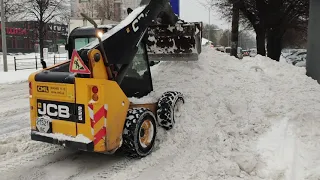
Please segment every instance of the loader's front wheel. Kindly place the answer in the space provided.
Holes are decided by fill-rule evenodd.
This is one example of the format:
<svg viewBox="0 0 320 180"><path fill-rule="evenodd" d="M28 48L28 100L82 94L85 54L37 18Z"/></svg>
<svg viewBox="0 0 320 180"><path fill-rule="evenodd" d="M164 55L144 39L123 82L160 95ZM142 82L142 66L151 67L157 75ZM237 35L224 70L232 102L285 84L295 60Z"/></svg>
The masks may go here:
<svg viewBox="0 0 320 180"><path fill-rule="evenodd" d="M165 92L160 98L157 105L157 120L160 126L167 130L168 130L172 129L175 123L176 118L175 117L179 116L181 112L179 112L181 107L184 102L184 98L182 94L182 93L174 91L167 91L169 92Z"/></svg>
<svg viewBox="0 0 320 180"><path fill-rule="evenodd" d="M154 146L157 131L156 122L155 118L153 114L149 109L143 108L132 108L134 109L129 109L128 113L124 127L123 134L123 150L127 152L129 156L134 157L145 157L151 153Z"/></svg>

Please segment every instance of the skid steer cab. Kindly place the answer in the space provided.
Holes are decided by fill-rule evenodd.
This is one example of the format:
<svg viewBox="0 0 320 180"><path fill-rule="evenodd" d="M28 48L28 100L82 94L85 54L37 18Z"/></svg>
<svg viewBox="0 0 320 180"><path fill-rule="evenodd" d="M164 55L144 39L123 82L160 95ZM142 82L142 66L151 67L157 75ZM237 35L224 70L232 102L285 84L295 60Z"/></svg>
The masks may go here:
<svg viewBox="0 0 320 180"><path fill-rule="evenodd" d="M120 24L109 27L100 27L91 21L95 28L77 28L70 35L67 47L69 54L70 60L64 62L31 74L29 78L30 119L31 123L31 139L44 142L61 145L79 150L104 153L114 153L119 149L134 157L143 157L151 153L154 146L158 127L169 130L174 127L177 113L184 102L183 94L176 91L167 91L152 101L138 101L144 103L137 103L133 99L145 97L154 90L153 87L146 44L146 31L159 14L165 12L166 17L174 16L167 0L151 0L150 2L136 9ZM171 21L173 25L177 22Z"/></svg>

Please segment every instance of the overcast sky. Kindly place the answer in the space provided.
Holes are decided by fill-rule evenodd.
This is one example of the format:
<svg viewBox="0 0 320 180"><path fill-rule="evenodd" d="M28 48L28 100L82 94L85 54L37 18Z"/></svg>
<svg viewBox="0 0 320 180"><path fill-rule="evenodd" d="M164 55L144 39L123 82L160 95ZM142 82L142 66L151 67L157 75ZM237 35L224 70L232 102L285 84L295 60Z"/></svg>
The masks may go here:
<svg viewBox="0 0 320 180"><path fill-rule="evenodd" d="M208 23L209 21L209 14L208 9L207 9L201 5L198 1L205 3L207 1L203 0L180 0L180 18L186 21L201 21L205 23ZM222 20L221 15L215 11L213 10L211 10L211 14L210 19L211 24L213 24L217 25L221 28L224 29L228 29L228 26L230 29L231 23L228 23L224 20Z"/></svg>

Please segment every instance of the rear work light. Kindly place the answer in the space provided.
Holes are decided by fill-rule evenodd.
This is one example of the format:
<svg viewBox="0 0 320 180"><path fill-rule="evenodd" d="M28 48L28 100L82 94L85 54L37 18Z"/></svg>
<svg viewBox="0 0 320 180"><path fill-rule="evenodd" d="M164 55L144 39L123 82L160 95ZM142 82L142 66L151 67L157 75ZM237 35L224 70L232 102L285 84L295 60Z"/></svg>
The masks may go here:
<svg viewBox="0 0 320 180"><path fill-rule="evenodd" d="M93 94L92 96L92 100L97 101L99 100L97 99L99 99L97 94Z"/></svg>
<svg viewBox="0 0 320 180"><path fill-rule="evenodd" d="M97 86L93 86L92 89L93 94L94 93L98 93L98 87Z"/></svg>
<svg viewBox="0 0 320 180"><path fill-rule="evenodd" d="M98 101L99 98L97 92L98 94L98 90L99 91L97 86L93 86L91 90L92 90L93 95L92 96L92 100L97 101Z"/></svg>

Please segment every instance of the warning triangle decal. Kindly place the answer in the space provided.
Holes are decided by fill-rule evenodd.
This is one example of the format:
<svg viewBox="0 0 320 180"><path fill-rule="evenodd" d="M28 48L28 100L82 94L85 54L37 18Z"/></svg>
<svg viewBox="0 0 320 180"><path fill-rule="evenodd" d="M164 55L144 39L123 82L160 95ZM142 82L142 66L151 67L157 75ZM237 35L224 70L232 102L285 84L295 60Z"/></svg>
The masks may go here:
<svg viewBox="0 0 320 180"><path fill-rule="evenodd" d="M77 51L74 48L72 55L69 67L69 71L74 73L85 74L91 74L91 72L80 57Z"/></svg>

